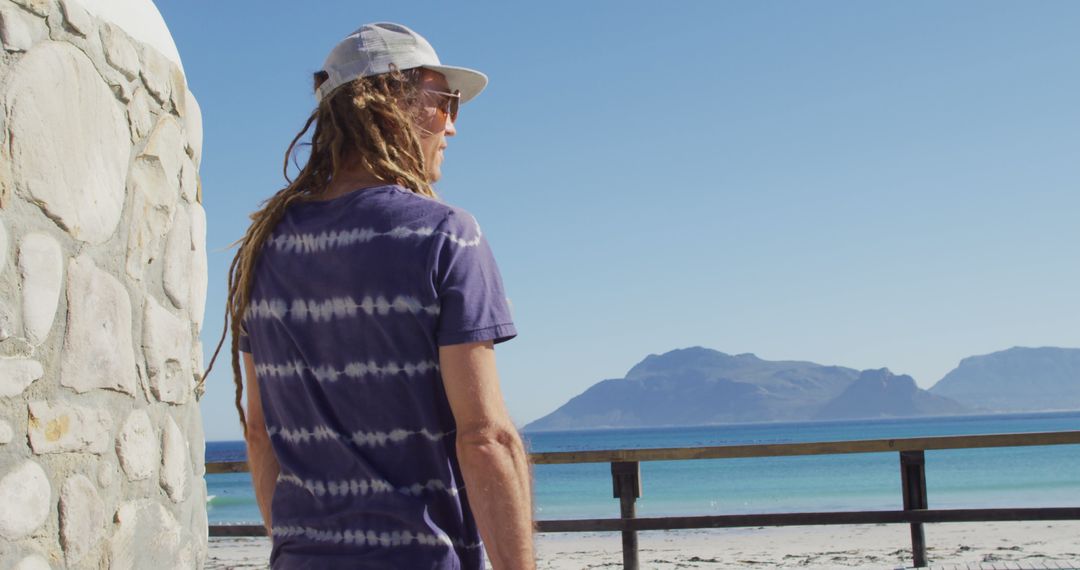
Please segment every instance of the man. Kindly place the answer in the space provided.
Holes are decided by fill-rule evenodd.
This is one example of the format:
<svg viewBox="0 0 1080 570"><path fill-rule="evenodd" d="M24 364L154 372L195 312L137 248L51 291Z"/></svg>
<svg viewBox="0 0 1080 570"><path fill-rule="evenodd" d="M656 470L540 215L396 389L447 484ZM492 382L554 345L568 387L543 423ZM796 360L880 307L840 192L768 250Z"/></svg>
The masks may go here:
<svg viewBox="0 0 1080 570"><path fill-rule="evenodd" d="M273 544L271 566L276 569L309 568L482 569L485 549L495 570L534 568L530 472L526 452L503 404L493 346L516 336L495 258L473 215L439 201L429 184L439 179L446 138L454 135L458 107L485 88L487 77L473 70L442 65L428 41L403 25L379 23L365 25L336 45L315 77L317 108L286 152L286 165L299 138L314 124L310 157L298 176L255 213L230 272L227 312L232 322L236 403L244 427L256 496ZM240 352L248 385L247 412L241 406Z"/></svg>

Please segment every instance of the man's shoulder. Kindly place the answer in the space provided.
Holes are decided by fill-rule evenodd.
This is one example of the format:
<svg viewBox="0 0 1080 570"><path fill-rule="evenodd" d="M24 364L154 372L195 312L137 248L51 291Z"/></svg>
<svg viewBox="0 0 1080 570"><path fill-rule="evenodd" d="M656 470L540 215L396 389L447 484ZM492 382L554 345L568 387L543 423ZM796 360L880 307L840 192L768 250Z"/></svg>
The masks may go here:
<svg viewBox="0 0 1080 570"><path fill-rule="evenodd" d="M463 207L445 202L441 199L420 195L403 188L399 188L399 193L406 196L400 200L400 205L403 209L412 211L430 222L436 230L459 234L463 232L474 234L479 232L477 219L470 211Z"/></svg>

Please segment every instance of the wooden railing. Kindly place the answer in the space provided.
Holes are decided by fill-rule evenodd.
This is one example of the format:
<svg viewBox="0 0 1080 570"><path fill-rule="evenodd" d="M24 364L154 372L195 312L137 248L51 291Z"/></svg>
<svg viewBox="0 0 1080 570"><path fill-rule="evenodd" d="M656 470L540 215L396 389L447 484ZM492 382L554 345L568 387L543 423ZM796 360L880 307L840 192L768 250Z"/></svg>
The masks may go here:
<svg viewBox="0 0 1080 570"><path fill-rule="evenodd" d="M1080 520L1080 505L1048 508L928 509L924 451L982 448L1080 444L1080 431L930 437L847 441L681 448L658 448L531 453L533 464L607 463L611 465L614 497L620 500L620 518L595 519L541 520L536 523L538 532L569 532L620 531L622 535L624 568L638 570L637 531L707 528L897 523L910 524L914 567L927 566L924 523L1053 520ZM657 461L823 455L898 452L903 511L847 511L637 518L634 501L641 495L640 462ZM265 536L264 527L255 525L211 525L210 536ZM246 462L217 462L206 465L207 474L246 472ZM988 467L975 464L974 469Z"/></svg>

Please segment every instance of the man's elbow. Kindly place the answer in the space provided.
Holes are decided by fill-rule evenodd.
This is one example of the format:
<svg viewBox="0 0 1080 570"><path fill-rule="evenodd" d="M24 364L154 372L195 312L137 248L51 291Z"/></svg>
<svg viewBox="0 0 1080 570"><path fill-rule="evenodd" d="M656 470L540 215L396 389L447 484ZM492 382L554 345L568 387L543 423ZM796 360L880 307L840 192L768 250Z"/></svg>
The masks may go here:
<svg viewBox="0 0 1080 570"><path fill-rule="evenodd" d="M270 446L270 437L266 430L265 426L260 423L255 423L249 422L246 430L244 436L245 441L248 447L264 448Z"/></svg>
<svg viewBox="0 0 1080 570"><path fill-rule="evenodd" d="M523 451L524 446L519 433L512 424L502 423L483 423L459 427L457 438L457 445L459 451L472 452L501 453L509 452L514 453Z"/></svg>

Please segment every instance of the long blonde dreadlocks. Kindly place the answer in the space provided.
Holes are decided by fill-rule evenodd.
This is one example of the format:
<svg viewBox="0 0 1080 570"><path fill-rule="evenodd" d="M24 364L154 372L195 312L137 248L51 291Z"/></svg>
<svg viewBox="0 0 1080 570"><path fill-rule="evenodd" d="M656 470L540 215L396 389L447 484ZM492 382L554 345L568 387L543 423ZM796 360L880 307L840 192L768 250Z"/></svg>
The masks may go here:
<svg viewBox="0 0 1080 570"><path fill-rule="evenodd" d="M235 243L239 248L229 267L225 322L221 336L200 383L204 381L212 368L227 334L231 332L231 361L235 387L235 404L246 439L247 423L242 403L243 387L239 351L239 340L244 314L250 302L252 275L258 255L268 237L291 203L319 197L334 176L353 165L346 163L351 160L380 180L401 185L420 195L437 197L426 176L423 154L415 127L417 116L414 110L419 96L420 68L360 78L342 85L322 100L290 144L285 154L284 173L287 186L262 203L260 209L250 215L252 223L242 238ZM288 178L289 161L297 144L313 123L315 127L311 140L308 160L294 180ZM315 88L327 79L327 72L319 71L314 74Z"/></svg>

